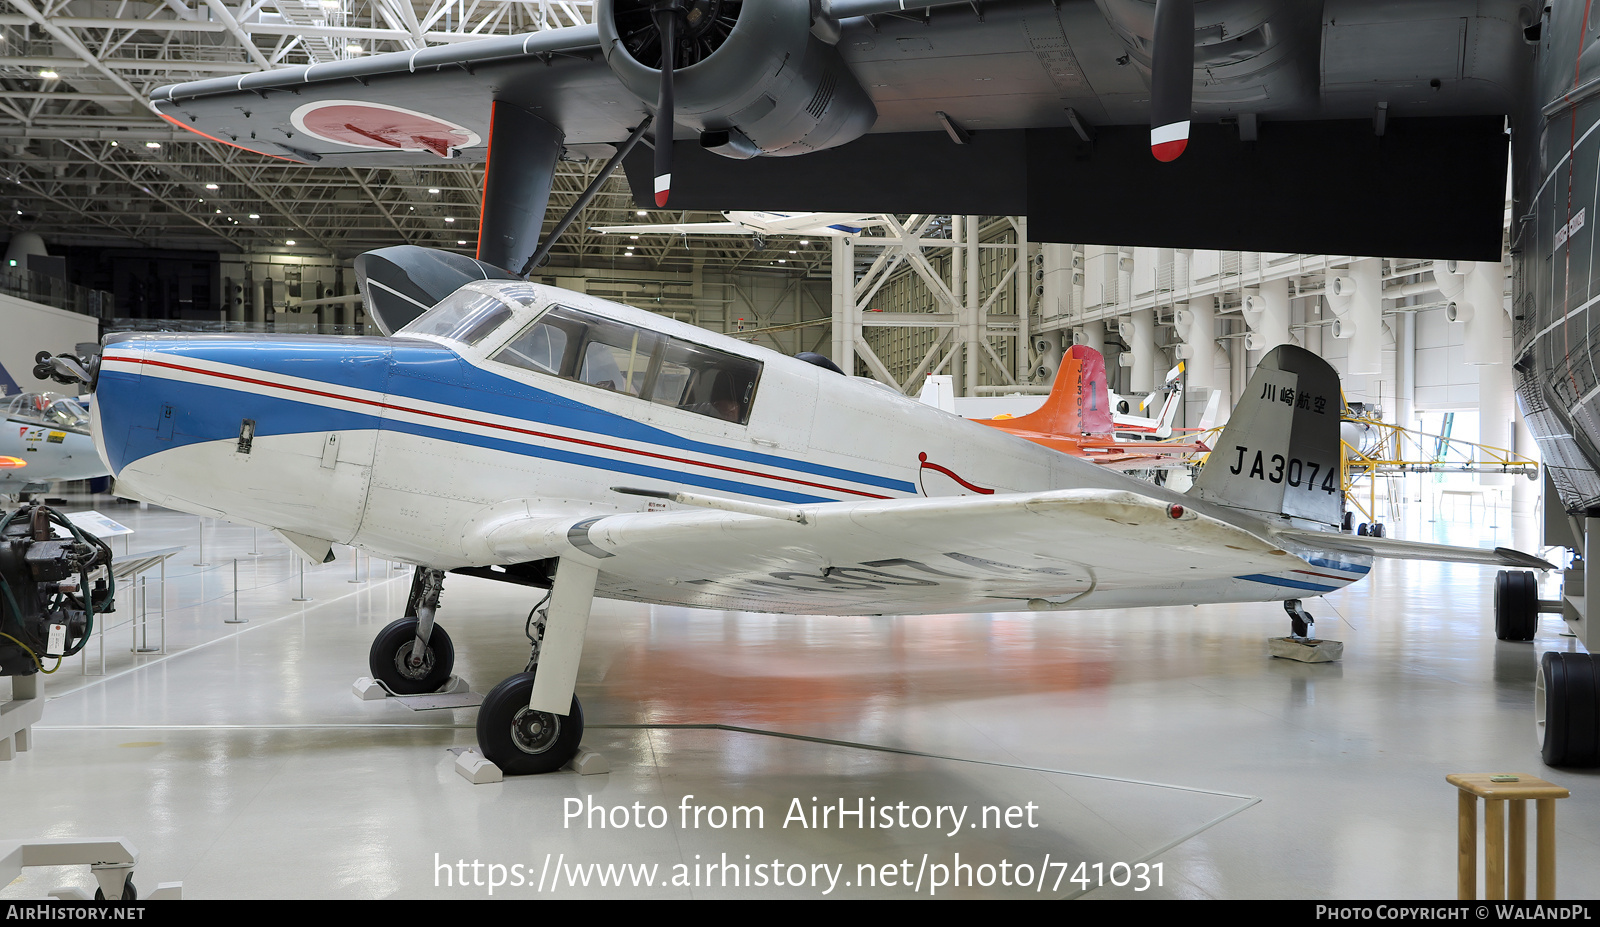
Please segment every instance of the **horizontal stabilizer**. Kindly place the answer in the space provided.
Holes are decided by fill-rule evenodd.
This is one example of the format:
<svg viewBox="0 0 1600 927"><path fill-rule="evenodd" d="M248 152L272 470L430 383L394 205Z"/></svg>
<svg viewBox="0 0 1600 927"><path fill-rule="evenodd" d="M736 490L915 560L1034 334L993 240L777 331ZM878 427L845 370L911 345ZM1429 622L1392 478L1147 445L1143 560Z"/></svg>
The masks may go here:
<svg viewBox="0 0 1600 927"><path fill-rule="evenodd" d="M1272 532L1274 536L1286 541L1320 548L1387 558L1472 563L1511 568L1547 570L1556 570L1556 566L1538 557L1508 548L1471 548L1386 538L1299 529L1281 528Z"/></svg>

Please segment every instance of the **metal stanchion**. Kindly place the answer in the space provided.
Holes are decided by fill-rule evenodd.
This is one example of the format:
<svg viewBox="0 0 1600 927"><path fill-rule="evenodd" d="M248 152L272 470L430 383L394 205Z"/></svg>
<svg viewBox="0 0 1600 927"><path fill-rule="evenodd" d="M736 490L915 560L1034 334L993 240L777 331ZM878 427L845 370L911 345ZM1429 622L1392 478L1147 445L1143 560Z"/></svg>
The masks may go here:
<svg viewBox="0 0 1600 927"><path fill-rule="evenodd" d="M310 600L305 591L305 560L295 556L295 561L298 566L299 578L299 596L293 598L292 601L303 602Z"/></svg>
<svg viewBox="0 0 1600 927"><path fill-rule="evenodd" d="M252 556L260 556L260 551L258 550L257 533L257 529L252 526L252 540L251 549L248 553Z"/></svg>
<svg viewBox="0 0 1600 927"><path fill-rule="evenodd" d="M133 653L151 653L158 652L158 648L151 648L148 644L148 597L147 576L140 574L138 590L139 612L139 629L143 644L136 644Z"/></svg>
<svg viewBox="0 0 1600 927"><path fill-rule="evenodd" d="M232 588L233 604L233 617L230 619L225 619L225 623L247 623L249 619L240 619L239 614L238 562L236 557L232 562L233 584Z"/></svg>
<svg viewBox="0 0 1600 927"><path fill-rule="evenodd" d="M196 519L199 527L199 553L198 557L199 561L193 566L202 567L207 566L204 553L204 518L201 517Z"/></svg>
<svg viewBox="0 0 1600 927"><path fill-rule="evenodd" d="M354 570L352 579L346 581L354 584L361 584L366 582L361 576L360 568L361 558L361 550L352 547L353 558L352 558Z"/></svg>
<svg viewBox="0 0 1600 927"><path fill-rule="evenodd" d="M165 634L165 627L167 612L166 580L165 567L166 558L162 558L160 564L160 629L161 645L160 652L164 654L167 652Z"/></svg>

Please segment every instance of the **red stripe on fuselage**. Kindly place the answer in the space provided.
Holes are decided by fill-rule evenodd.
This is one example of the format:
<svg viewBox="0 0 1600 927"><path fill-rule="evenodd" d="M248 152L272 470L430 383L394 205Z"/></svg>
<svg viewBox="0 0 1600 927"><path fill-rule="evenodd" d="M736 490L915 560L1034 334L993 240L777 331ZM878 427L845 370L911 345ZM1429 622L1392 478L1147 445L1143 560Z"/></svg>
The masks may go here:
<svg viewBox="0 0 1600 927"><path fill-rule="evenodd" d="M266 380L211 371L168 362L106 354L104 361L119 361L169 369L371 406L379 409L392 410L508 432L689 465L875 499L887 499L892 497L857 490L719 464L711 463L554 434L475 420L297 386Z"/></svg>

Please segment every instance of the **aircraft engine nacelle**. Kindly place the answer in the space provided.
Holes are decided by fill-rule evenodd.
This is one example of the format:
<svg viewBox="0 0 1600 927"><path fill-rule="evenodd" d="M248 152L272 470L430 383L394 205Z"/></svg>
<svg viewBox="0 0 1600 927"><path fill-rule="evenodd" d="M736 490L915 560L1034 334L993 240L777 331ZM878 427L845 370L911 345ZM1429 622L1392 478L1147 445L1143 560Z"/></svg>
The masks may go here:
<svg viewBox="0 0 1600 927"><path fill-rule="evenodd" d="M698 130L705 149L732 158L793 155L839 146L861 136L876 122L876 108L827 37L837 42L838 31L822 0L684 0L674 74L675 124ZM660 35L651 14L652 0L599 0L595 17L605 58L626 88L653 110L659 98L662 60Z"/></svg>

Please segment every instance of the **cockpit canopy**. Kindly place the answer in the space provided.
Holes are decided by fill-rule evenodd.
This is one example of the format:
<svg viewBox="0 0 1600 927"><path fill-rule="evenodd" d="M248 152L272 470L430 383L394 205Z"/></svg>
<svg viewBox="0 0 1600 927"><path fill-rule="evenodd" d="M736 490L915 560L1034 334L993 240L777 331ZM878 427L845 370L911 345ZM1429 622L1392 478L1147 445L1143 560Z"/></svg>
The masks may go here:
<svg viewBox="0 0 1600 927"><path fill-rule="evenodd" d="M737 424L747 424L762 369L761 361L672 336L658 330L553 303L528 321L528 313L518 311L537 306L542 296L532 284L492 281L464 285L398 332L398 336L425 335L472 346L484 345L490 361L569 380Z"/></svg>
<svg viewBox="0 0 1600 927"><path fill-rule="evenodd" d="M55 392L26 392L5 399L5 415L8 420L79 433L89 435L89 416L83 405L73 398Z"/></svg>

